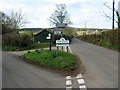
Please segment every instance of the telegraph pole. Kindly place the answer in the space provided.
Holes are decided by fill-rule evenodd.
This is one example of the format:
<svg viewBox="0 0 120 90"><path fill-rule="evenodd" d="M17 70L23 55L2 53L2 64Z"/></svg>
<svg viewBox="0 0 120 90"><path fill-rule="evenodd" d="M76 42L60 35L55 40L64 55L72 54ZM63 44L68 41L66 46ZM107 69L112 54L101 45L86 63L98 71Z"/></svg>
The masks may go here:
<svg viewBox="0 0 120 90"><path fill-rule="evenodd" d="M86 27L86 21L85 23L85 29Z"/></svg>
<svg viewBox="0 0 120 90"><path fill-rule="evenodd" d="M113 0L113 16L112 25L112 29L114 29L114 11L115 7L114 9L115 1Z"/></svg>

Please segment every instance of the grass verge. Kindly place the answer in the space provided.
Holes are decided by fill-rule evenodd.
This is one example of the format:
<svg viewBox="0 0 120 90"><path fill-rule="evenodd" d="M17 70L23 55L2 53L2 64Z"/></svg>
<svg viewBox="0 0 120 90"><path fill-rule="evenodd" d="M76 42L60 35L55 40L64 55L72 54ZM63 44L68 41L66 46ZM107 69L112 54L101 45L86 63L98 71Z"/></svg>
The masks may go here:
<svg viewBox="0 0 120 90"><path fill-rule="evenodd" d="M39 44L33 44L32 46L24 47L16 47L8 46L4 46L3 45L2 50L7 51L20 51L27 50L36 49L45 48L49 47L49 44L47 43L41 43ZM51 45L54 46L56 45Z"/></svg>
<svg viewBox="0 0 120 90"><path fill-rule="evenodd" d="M28 60L29 61L31 61L41 65L49 68L58 70L63 71L74 71L76 68L77 64L77 60L76 56L72 55L72 54L60 51L54 50L51 51L47 50L35 50L37 51L29 52L21 56L22 57Z"/></svg>
<svg viewBox="0 0 120 90"><path fill-rule="evenodd" d="M99 45L107 48L115 50L120 51L120 46L118 45L112 45L104 42L100 42Z"/></svg>
<svg viewBox="0 0 120 90"><path fill-rule="evenodd" d="M92 39L94 40L85 40L81 38L78 37L78 39L88 43L90 43L100 46L110 49L118 51L120 51L120 45L115 45L109 44L105 42L98 40L100 41L96 40Z"/></svg>

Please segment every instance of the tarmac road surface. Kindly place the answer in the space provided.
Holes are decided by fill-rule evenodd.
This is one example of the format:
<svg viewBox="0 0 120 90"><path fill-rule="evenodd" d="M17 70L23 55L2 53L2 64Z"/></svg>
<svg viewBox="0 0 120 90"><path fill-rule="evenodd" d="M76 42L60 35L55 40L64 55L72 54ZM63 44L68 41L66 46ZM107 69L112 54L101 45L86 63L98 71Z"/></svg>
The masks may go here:
<svg viewBox="0 0 120 90"><path fill-rule="evenodd" d="M118 52L116 51L111 50L98 46L88 43L82 41L75 38L74 37L70 46L72 50L72 52L78 55L82 61L86 68L86 73L84 75L87 87L90 88L118 88Z"/></svg>
<svg viewBox="0 0 120 90"><path fill-rule="evenodd" d="M65 80L64 76L60 75L61 74L56 73L53 71L39 67L35 65L32 65L23 61L22 59L17 56L16 56L11 53L5 52L3 50L2 57L3 55L2 60L2 88L65 88Z"/></svg>

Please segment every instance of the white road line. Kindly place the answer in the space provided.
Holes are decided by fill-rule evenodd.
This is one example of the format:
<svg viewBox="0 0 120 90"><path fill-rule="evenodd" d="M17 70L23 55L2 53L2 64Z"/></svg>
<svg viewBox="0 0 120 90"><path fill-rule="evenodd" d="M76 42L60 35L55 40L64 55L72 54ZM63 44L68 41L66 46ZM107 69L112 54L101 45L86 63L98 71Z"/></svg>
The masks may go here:
<svg viewBox="0 0 120 90"><path fill-rule="evenodd" d="M66 90L72 89L72 86L68 86L70 87L66 87Z"/></svg>
<svg viewBox="0 0 120 90"><path fill-rule="evenodd" d="M81 85L79 86L80 90L87 90L87 89L86 85Z"/></svg>
<svg viewBox="0 0 120 90"><path fill-rule="evenodd" d="M81 90L87 90L87 88L85 84L85 82L83 78L82 74L77 74L76 78L79 85L78 88ZM66 76L66 90L72 90L72 77L70 76ZM74 78L73 77L73 79L74 79Z"/></svg>
<svg viewBox="0 0 120 90"><path fill-rule="evenodd" d="M72 81L71 80L67 80L66 83L67 86L71 86L72 85Z"/></svg>
<svg viewBox="0 0 120 90"><path fill-rule="evenodd" d="M79 88L86 88L86 85L80 85Z"/></svg>
<svg viewBox="0 0 120 90"><path fill-rule="evenodd" d="M78 83L81 84L85 84L85 83L84 79L77 79Z"/></svg>
<svg viewBox="0 0 120 90"><path fill-rule="evenodd" d="M79 79L79 78L83 78L84 77L80 74L78 74L76 78Z"/></svg>
<svg viewBox="0 0 120 90"><path fill-rule="evenodd" d="M71 81L72 77L70 76L66 76L66 90L72 90L72 79Z"/></svg>
<svg viewBox="0 0 120 90"><path fill-rule="evenodd" d="M70 76L66 76L66 79L72 79L72 77Z"/></svg>

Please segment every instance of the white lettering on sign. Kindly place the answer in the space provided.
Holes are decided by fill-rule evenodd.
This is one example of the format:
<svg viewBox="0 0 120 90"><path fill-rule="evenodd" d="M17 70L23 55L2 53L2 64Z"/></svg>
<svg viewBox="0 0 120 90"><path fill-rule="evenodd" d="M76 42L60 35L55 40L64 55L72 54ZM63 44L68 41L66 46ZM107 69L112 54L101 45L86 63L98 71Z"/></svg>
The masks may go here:
<svg viewBox="0 0 120 90"><path fill-rule="evenodd" d="M56 46L69 46L69 44L56 44Z"/></svg>
<svg viewBox="0 0 120 90"><path fill-rule="evenodd" d="M56 40L56 46L69 46L69 40L64 40L66 39L62 37L62 38L59 39L61 40Z"/></svg>

